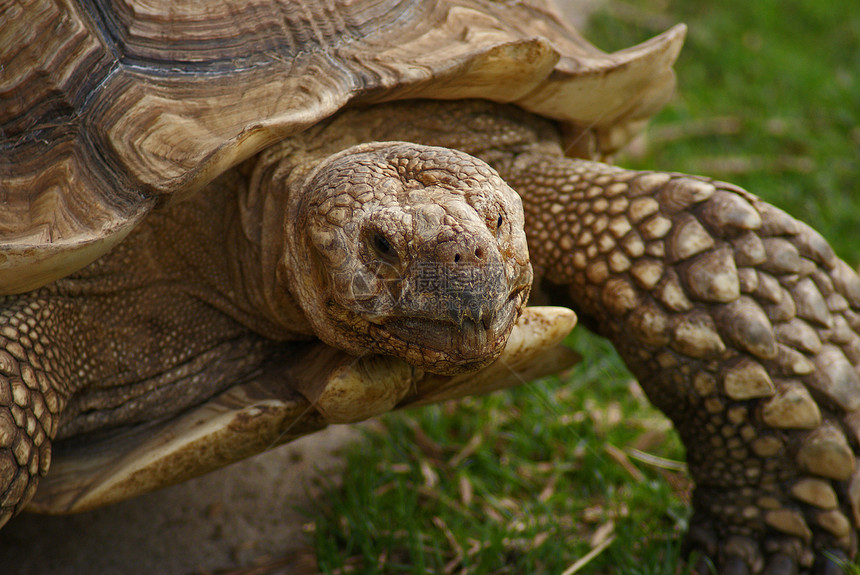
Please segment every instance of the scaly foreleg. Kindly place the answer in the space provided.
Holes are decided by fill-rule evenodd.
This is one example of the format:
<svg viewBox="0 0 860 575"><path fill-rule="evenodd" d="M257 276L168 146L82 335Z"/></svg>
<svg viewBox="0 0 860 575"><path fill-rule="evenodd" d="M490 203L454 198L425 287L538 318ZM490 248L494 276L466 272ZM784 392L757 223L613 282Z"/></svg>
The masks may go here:
<svg viewBox="0 0 860 575"><path fill-rule="evenodd" d="M9 297L0 299L0 527L30 501L41 478L47 473L51 458L51 441L56 435L60 413L68 397L63 382L70 381L69 364L52 336L51 327L57 324L63 313L62 309L39 297L24 299Z"/></svg>
<svg viewBox="0 0 860 575"><path fill-rule="evenodd" d="M690 471L696 483L690 541L718 563L720 573L788 574L827 567L829 557L855 554L860 506L860 475L855 462L860 430L860 279L811 228L736 186L677 174L629 171L598 163L548 155L544 146L537 152L524 151L497 164L502 175L523 196L531 256L543 289L584 316L613 342L653 402L672 419L686 447Z"/></svg>

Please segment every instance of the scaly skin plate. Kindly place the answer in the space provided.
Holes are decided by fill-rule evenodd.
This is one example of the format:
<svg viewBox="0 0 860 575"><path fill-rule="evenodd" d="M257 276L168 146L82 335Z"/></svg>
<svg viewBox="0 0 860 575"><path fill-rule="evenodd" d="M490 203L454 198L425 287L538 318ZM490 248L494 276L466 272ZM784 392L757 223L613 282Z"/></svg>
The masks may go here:
<svg viewBox="0 0 860 575"><path fill-rule="evenodd" d="M97 444L90 440L80 448L57 449L49 475L43 481L27 510L55 514L78 512L110 504L195 477L318 430L329 424L363 420L402 406L418 405L502 389L564 369L576 363L578 355L559 344L576 324L576 315L564 307L529 307L523 312L501 357L479 373L450 377L436 376L417 371L399 359L378 356L352 357L322 344L296 344L293 353L268 366L257 378L235 387L180 417L127 434L106 437Z"/></svg>

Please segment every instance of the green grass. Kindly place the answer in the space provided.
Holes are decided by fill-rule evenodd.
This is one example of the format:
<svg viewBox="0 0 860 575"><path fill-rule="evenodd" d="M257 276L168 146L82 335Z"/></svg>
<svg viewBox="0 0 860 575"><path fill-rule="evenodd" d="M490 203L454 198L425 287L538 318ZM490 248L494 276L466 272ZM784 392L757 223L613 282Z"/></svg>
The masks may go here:
<svg viewBox="0 0 860 575"><path fill-rule="evenodd" d="M320 570L325 573L563 573L582 560L580 573L673 574L686 572L678 564L680 535L686 526L689 482L670 462L683 460L683 449L665 419L649 406L609 345L577 329L570 341L586 358L574 371L504 393L385 416L369 430L368 441L350 452L341 488L333 484L310 516ZM860 218L860 15L854 0L820 1L731 0L724 2L644 0L630 3L612 2L593 17L588 36L603 49L619 48L641 40L680 20L690 25L688 41L678 65L679 95L655 120L646 138L617 161L632 168L654 168L712 175L741 185L816 226L852 266L860 260L857 226ZM640 451L667 459L669 470L635 458Z"/></svg>
<svg viewBox="0 0 860 575"><path fill-rule="evenodd" d="M317 554L322 572L337 572L346 565L358 566L359 573L561 573L596 544L612 536L617 540L590 565L615 566L624 573L671 573L678 553L676 538L685 526L686 508L673 493L671 483L682 489L688 484L676 468L668 471L634 462L624 451L634 447L667 457L681 458L681 447L665 420L651 409L626 372L605 342L579 333L572 341L588 358L561 384L556 377L507 392L388 416L373 427L367 443L349 453L342 489L333 489L315 519ZM629 544L649 560L643 565L625 549Z"/></svg>
<svg viewBox="0 0 860 575"><path fill-rule="evenodd" d="M681 20L689 25L688 39L677 66L679 86L677 98L652 123L646 151L620 159L633 168L659 168L707 175L732 181L803 219L825 235L841 256L854 265L860 260L860 243L855 232L860 214L860 151L860 15L853 0L837 0L825 3L808 0L734 0L718 3L690 1L670 2L655 0L633 4L609 3L617 9L603 12L593 18L589 37L602 47L618 48L657 33L667 24Z"/></svg>

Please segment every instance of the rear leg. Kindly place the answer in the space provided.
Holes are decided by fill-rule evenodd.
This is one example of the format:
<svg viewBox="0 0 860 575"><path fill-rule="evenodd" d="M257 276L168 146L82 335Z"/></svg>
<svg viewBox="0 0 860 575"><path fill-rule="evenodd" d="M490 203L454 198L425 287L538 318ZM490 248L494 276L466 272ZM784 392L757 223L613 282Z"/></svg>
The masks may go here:
<svg viewBox="0 0 860 575"><path fill-rule="evenodd" d="M523 195L531 257L549 292L565 294L556 303L572 305L614 343L652 401L672 419L686 447L690 471L696 483L690 542L717 562L720 573L788 574L829 568L827 556L845 557L855 554L860 478L854 464L860 420L860 336L860 279L812 229L736 186L683 175L628 171L598 163L548 155L546 144L496 163L504 178Z"/></svg>

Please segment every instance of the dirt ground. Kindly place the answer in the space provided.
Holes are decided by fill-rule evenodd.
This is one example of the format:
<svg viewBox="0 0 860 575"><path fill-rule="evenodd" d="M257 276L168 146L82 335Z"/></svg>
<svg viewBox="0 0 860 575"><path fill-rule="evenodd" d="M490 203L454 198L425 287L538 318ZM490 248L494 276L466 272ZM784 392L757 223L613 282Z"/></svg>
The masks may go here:
<svg viewBox="0 0 860 575"><path fill-rule="evenodd" d="M24 514L10 521L0 532L0 573L7 575L60 575L141 574L188 575L250 566L279 558L307 547L307 540L302 529L307 520L296 508L308 503L316 491L314 479L320 476L335 477L343 462L337 455L348 443L359 440L360 434L354 426L332 426L324 431L194 480L109 507L71 516L44 516Z"/></svg>

